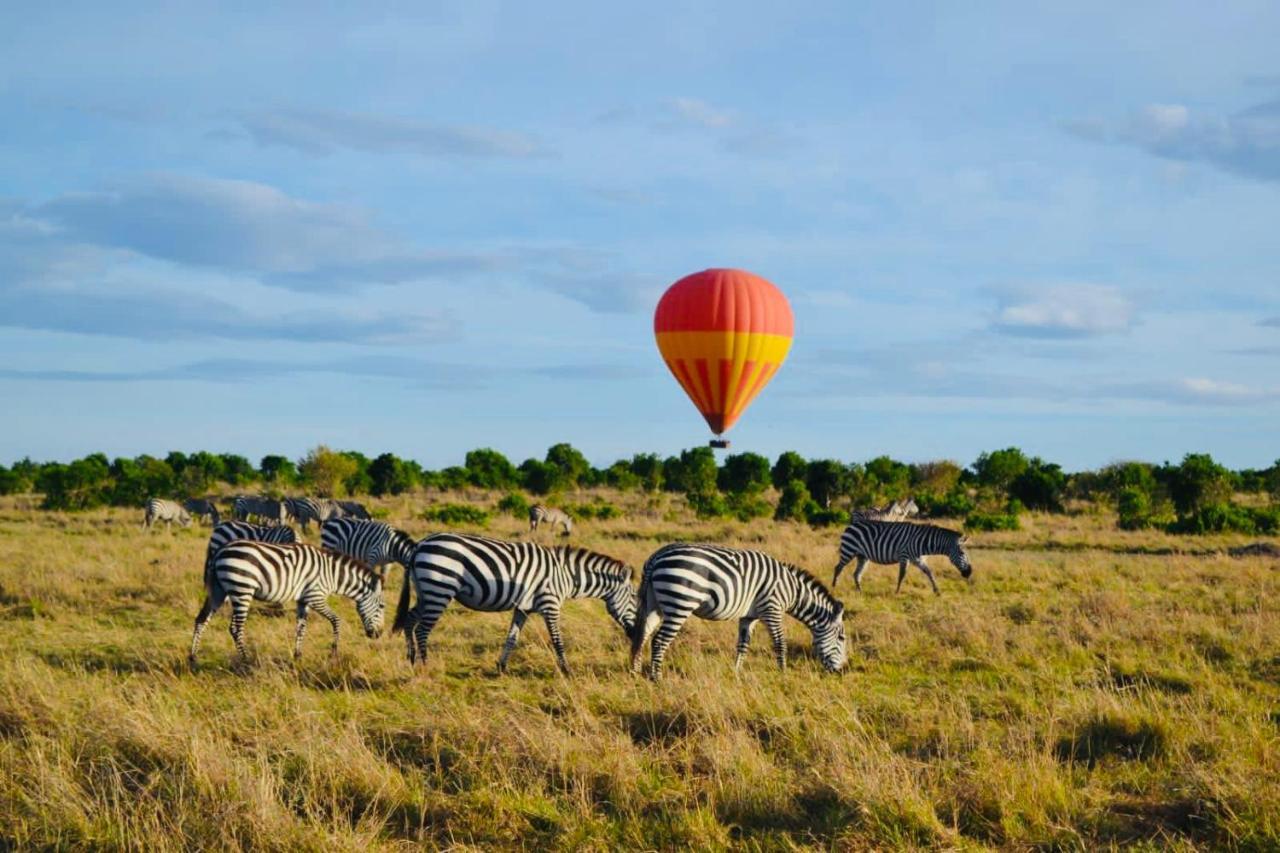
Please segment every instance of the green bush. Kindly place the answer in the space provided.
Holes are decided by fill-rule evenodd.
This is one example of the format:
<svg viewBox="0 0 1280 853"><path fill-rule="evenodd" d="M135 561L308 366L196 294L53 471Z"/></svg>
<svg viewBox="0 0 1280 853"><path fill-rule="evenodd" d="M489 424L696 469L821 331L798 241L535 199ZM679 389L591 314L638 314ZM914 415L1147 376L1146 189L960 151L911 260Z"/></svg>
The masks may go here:
<svg viewBox="0 0 1280 853"><path fill-rule="evenodd" d="M797 479L789 482L784 487L776 509L774 515L775 520L787 520L808 521L808 516L823 509L812 498L805 483Z"/></svg>
<svg viewBox="0 0 1280 853"><path fill-rule="evenodd" d="M1017 530L1021 528L1017 513L1011 512L996 512L974 511L965 518L965 526L966 530L984 531Z"/></svg>
<svg viewBox="0 0 1280 853"><path fill-rule="evenodd" d="M773 515L774 507L768 501L758 494L747 494L731 494L727 500L729 513L738 520L746 522L756 518L764 518Z"/></svg>
<svg viewBox="0 0 1280 853"><path fill-rule="evenodd" d="M1151 501L1147 492L1137 485L1123 486L1118 493L1117 504L1119 516L1118 527L1125 530L1138 530L1151 526Z"/></svg>
<svg viewBox="0 0 1280 853"><path fill-rule="evenodd" d="M956 518L965 517L975 509L973 501L964 489L958 487L941 496L927 493L916 496L915 500L922 514L929 517Z"/></svg>
<svg viewBox="0 0 1280 853"><path fill-rule="evenodd" d="M622 513L619 507L601 500L592 503L567 506L565 510L576 520L594 519L605 520L620 517Z"/></svg>
<svg viewBox="0 0 1280 853"><path fill-rule="evenodd" d="M843 510L821 508L816 502L811 502L811 505L806 508L805 519L810 525L816 527L842 525L848 524L849 515Z"/></svg>
<svg viewBox="0 0 1280 853"><path fill-rule="evenodd" d="M428 508L422 512L422 518L427 521L434 521L450 526L468 526L487 527L490 517L490 513L474 505L448 503Z"/></svg>
<svg viewBox="0 0 1280 853"><path fill-rule="evenodd" d="M509 514L518 518L527 518L530 508L530 504L526 498L521 494L513 492L504 496L498 503L496 507L497 511Z"/></svg>
<svg viewBox="0 0 1280 853"><path fill-rule="evenodd" d="M1280 508L1249 508L1227 503L1217 503L1203 507L1193 514L1180 518L1168 526L1169 532L1196 534L1231 532L1250 534L1273 534L1280 530Z"/></svg>
<svg viewBox="0 0 1280 853"><path fill-rule="evenodd" d="M728 516L731 510L728 502L723 495L716 491L697 491L686 494L686 499L690 507L699 518L714 518Z"/></svg>

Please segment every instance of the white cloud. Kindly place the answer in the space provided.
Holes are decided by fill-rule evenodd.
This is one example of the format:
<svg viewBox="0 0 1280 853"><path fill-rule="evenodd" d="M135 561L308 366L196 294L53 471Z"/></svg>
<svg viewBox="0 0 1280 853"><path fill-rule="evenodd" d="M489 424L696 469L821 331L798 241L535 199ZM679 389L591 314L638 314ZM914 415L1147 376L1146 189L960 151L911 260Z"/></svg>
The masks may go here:
<svg viewBox="0 0 1280 853"><path fill-rule="evenodd" d="M715 107L704 101L695 98L685 97L677 97L668 102L667 107L671 115L685 122L707 129L726 129L735 123L735 118L733 113L727 110Z"/></svg>
<svg viewBox="0 0 1280 853"><path fill-rule="evenodd" d="M993 324L996 329L1007 334L1034 337L1082 337L1127 331L1134 322L1135 309L1131 301L1115 287L1085 283L1058 283L1032 286L1028 285L1006 289L999 293L999 302Z"/></svg>

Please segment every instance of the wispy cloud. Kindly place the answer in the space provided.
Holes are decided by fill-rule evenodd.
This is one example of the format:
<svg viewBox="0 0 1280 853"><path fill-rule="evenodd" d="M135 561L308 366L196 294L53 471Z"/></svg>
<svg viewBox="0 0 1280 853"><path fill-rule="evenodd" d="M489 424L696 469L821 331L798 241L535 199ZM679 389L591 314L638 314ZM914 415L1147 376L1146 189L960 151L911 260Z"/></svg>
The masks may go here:
<svg viewBox="0 0 1280 853"><path fill-rule="evenodd" d="M1161 158L1187 162L1205 162L1243 176L1266 180L1280 180L1280 99L1272 99L1228 116L1199 115L1183 104L1150 104L1123 120L1081 119L1065 122L1064 128L1077 137L1106 144L1135 146Z"/></svg>
<svg viewBox="0 0 1280 853"><path fill-rule="evenodd" d="M1262 319L1259 323L1260 326L1269 327L1280 328L1280 316L1279 316Z"/></svg>
<svg viewBox="0 0 1280 853"><path fill-rule="evenodd" d="M239 116L239 123L255 142L263 146L283 146L314 155L326 155L340 149L370 152L400 151L429 158L500 159L525 159L548 156L550 152L542 143L527 134L490 128L449 125L409 118L310 110L284 109Z"/></svg>
<svg viewBox="0 0 1280 853"><path fill-rule="evenodd" d="M1154 400L1174 404L1199 405L1225 405L1230 406L1253 405L1280 401L1280 388L1264 388L1236 382L1199 377L1187 377L1174 380L1112 385L1100 389L1101 394L1107 396Z"/></svg>
<svg viewBox="0 0 1280 853"><path fill-rule="evenodd" d="M1125 331L1132 326L1136 312L1132 303L1119 289L1109 286L1085 283L1054 283L1003 288L997 291L998 306L992 322L993 329L1006 334L1042 338L1063 338L1084 337Z"/></svg>

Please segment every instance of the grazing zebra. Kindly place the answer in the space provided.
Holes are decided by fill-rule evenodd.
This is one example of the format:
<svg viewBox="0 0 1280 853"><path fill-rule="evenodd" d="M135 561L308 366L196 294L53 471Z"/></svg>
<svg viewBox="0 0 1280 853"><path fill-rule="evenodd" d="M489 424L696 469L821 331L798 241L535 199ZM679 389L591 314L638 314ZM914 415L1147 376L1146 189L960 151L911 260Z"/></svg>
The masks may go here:
<svg viewBox="0 0 1280 853"><path fill-rule="evenodd" d="M196 620L188 661L194 666L201 637L209 619L226 599L230 599L232 611L230 629L240 662L248 658L242 635L251 600L280 603L291 600L296 601L295 659L300 658L309 610L314 610L330 622L333 632L331 654L337 655L340 621L327 602L329 595L337 594L353 598L367 637L376 638L382 633L384 614L383 575L349 557L304 544L281 544L239 540L226 544L217 552L208 586L209 601Z"/></svg>
<svg viewBox="0 0 1280 853"><path fill-rule="evenodd" d="M409 534L384 523L348 518L331 518L323 523L321 530L321 547L350 556L370 566L377 567L392 562L399 562L408 573L412 564L412 555L416 542Z"/></svg>
<svg viewBox="0 0 1280 853"><path fill-rule="evenodd" d="M220 514L215 501L211 499L199 498L192 498L184 501L183 506L186 510L202 520L207 517L211 525L216 526L220 521Z"/></svg>
<svg viewBox="0 0 1280 853"><path fill-rule="evenodd" d="M150 498L145 506L143 526L149 530L156 521L165 521L167 529L171 529L172 523L176 521L185 528L191 524L191 517L181 504L171 500L155 498Z"/></svg>
<svg viewBox="0 0 1280 853"><path fill-rule="evenodd" d="M308 523L314 520L318 526L331 518L339 517L343 514L337 502L306 497L300 498L286 498L283 502L289 515L300 524L305 533L309 530Z"/></svg>
<svg viewBox="0 0 1280 853"><path fill-rule="evenodd" d="M857 560L854 576L855 587L861 592L860 578L868 562L883 564L899 563L899 573L896 591L900 591L908 561L919 568L929 581L935 594L939 593L934 577L925 560L927 555L946 555L965 578L971 579L972 569L965 548L965 538L962 533L933 525L893 521L856 520L847 527L841 536L839 561L835 567L832 585L833 589L844 566L856 556Z"/></svg>
<svg viewBox="0 0 1280 853"><path fill-rule="evenodd" d="M205 584L207 588L215 556L220 549L229 542L236 540L260 541L278 544L289 544L297 541L295 531L289 526L261 526L239 521L226 521L217 525L211 533L206 552L205 571Z"/></svg>
<svg viewBox="0 0 1280 853"><path fill-rule="evenodd" d="M446 533L427 537L417 544L412 555L412 571L406 571L393 631L405 630L408 655L411 664L425 661L427 639L449 602L455 599L471 609L486 611L514 610L513 617L497 667L503 672L530 611L539 613L545 620L561 672L569 674L560 627L561 606L566 599L587 597L603 599L610 616L629 633L636 615L630 568L612 557L569 546L550 548L527 542L510 542L476 536ZM417 603L411 612L409 606L411 577L417 592Z"/></svg>
<svg viewBox="0 0 1280 853"><path fill-rule="evenodd" d="M632 634L631 672L638 673L643 645L652 638L650 679L659 681L666 651L691 614L717 621L737 618L739 627L734 670L740 669L755 624L762 620L770 633L778 666L785 669L786 651L782 616L787 613L807 626L812 633L814 650L827 670L835 673L845 665L847 655L843 604L833 597L816 578L798 567L786 564L760 551L736 549L712 545L678 543L661 547L645 562L639 595L639 611Z"/></svg>
<svg viewBox="0 0 1280 853"><path fill-rule="evenodd" d="M903 520L918 515L920 509L913 499L909 498L905 500L895 500L881 508L857 509L851 511L850 524L860 520L879 521L894 521Z"/></svg>
<svg viewBox="0 0 1280 853"><path fill-rule="evenodd" d="M369 512L362 503L354 501L336 501L337 507L341 510L341 515L333 517L349 517L364 520L370 520L371 516Z"/></svg>
<svg viewBox="0 0 1280 853"><path fill-rule="evenodd" d="M235 519L244 521L256 518L263 523L284 524L288 519L288 510L284 502L265 497L239 496L234 499L233 512Z"/></svg>
<svg viewBox="0 0 1280 853"><path fill-rule="evenodd" d="M567 536L572 533L572 518L562 510L545 506L540 504L534 504L529 510L530 531L536 531L540 524L546 524L553 527L557 524L561 525L563 529L563 535Z"/></svg>

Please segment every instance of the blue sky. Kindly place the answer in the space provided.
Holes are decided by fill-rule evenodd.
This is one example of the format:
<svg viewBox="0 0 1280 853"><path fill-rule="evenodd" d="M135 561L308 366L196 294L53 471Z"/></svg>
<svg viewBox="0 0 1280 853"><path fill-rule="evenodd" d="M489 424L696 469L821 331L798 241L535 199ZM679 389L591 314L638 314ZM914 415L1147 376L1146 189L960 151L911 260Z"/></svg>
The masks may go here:
<svg viewBox="0 0 1280 853"><path fill-rule="evenodd" d="M567 439L599 464L640 451L671 452L706 441L706 427L660 362L651 336L652 308L667 283L706 266L740 266L770 278L791 297L798 328L790 360L731 434L736 449L836 457L971 460L982 450L1014 445L1076 468L1206 450L1233 466L1267 466L1280 454L1280 6L1261 3L894 3L506 4L470 2L363 6L346 12L304 3L263 13L250 5L8 4L0 15L0 461L201 449L298 455L317 444L410 456L434 467L457 463L468 448L493 445L518 461Z"/></svg>

